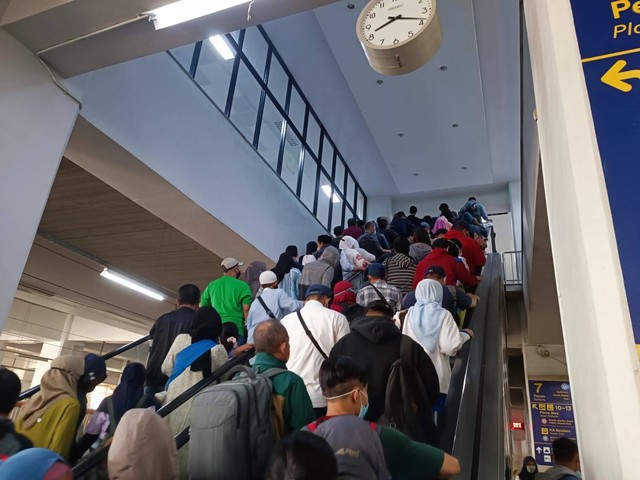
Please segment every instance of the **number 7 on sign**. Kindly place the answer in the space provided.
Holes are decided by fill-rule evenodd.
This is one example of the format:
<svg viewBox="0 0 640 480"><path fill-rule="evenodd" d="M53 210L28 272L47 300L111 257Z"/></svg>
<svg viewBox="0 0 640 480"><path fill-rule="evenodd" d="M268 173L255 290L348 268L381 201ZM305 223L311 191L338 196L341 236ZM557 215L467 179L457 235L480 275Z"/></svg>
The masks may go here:
<svg viewBox="0 0 640 480"><path fill-rule="evenodd" d="M534 384L536 388L536 394L539 394L541 389L543 385L542 383L534 383Z"/></svg>

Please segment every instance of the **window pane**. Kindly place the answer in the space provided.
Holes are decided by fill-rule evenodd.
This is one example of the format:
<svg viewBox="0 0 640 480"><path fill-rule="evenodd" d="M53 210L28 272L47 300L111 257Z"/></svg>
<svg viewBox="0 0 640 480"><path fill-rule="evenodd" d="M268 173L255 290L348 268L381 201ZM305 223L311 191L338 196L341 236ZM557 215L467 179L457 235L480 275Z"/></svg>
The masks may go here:
<svg viewBox="0 0 640 480"><path fill-rule="evenodd" d="M301 193L301 199L310 211L313 211L313 207L315 190L315 181L317 169L317 165L307 154L305 157L302 188Z"/></svg>
<svg viewBox="0 0 640 480"><path fill-rule="evenodd" d="M295 194L297 186L299 161L300 161L301 140L292 130L287 128L285 139L285 147L284 152L281 177L289 187Z"/></svg>
<svg viewBox="0 0 640 480"><path fill-rule="evenodd" d="M262 121L258 147L258 151L274 170L276 170L279 151L283 117L268 97L265 100L265 104Z"/></svg>
<svg viewBox="0 0 640 480"><path fill-rule="evenodd" d="M306 106L296 88L293 86L291 94L291 99L289 111L289 116L290 120L297 129L301 132L303 131L305 111Z"/></svg>
<svg viewBox="0 0 640 480"><path fill-rule="evenodd" d="M177 59L182 67L189 71L190 67L195 46L195 44L190 44L170 50L171 54Z"/></svg>
<svg viewBox="0 0 640 480"><path fill-rule="evenodd" d="M234 63L233 59L229 60L224 60L218 53L209 41L204 41L202 47L199 61L196 73L195 80L212 99L217 106L223 111L225 109L231 75Z"/></svg>
<svg viewBox="0 0 640 480"><path fill-rule="evenodd" d="M307 142L312 152L313 152L318 156L319 151L319 147L321 132L320 127L314 116L310 113L308 118L307 135Z"/></svg>
<svg viewBox="0 0 640 480"><path fill-rule="evenodd" d="M358 189L357 198L357 210L358 216L362 219L364 219L364 195L362 191Z"/></svg>
<svg viewBox="0 0 640 480"><path fill-rule="evenodd" d="M278 103L284 108L286 100L286 94L288 82L288 78L285 72L276 57L273 55L270 70L268 84L269 89L275 97Z"/></svg>
<svg viewBox="0 0 640 480"><path fill-rule="evenodd" d="M325 136L323 141L322 158L322 164L325 169L330 176L332 174L333 162L334 149L327 137ZM338 189L342 190L342 184L337 184Z"/></svg>
<svg viewBox="0 0 640 480"><path fill-rule="evenodd" d="M328 218L330 199L331 197L334 198L332 194L329 179L323 174L321 174L320 179L320 190L318 193L318 207L316 216L323 226L328 227ZM340 203L334 203L334 209L336 206Z"/></svg>
<svg viewBox="0 0 640 480"><path fill-rule="evenodd" d="M337 189L341 192L343 197L345 196L344 187L345 169L343 161L338 154L336 165L336 173L334 179Z"/></svg>
<svg viewBox="0 0 640 480"><path fill-rule="evenodd" d="M347 203L353 210L355 207L355 183L352 178L350 174L348 175L347 186L347 191L346 193Z"/></svg>
<svg viewBox="0 0 640 480"><path fill-rule="evenodd" d="M230 119L242 133L249 142L253 142L253 138L261 90L260 86L243 63L241 61L238 76L237 82L235 90Z"/></svg>
<svg viewBox="0 0 640 480"><path fill-rule="evenodd" d="M256 27L246 29L243 47L243 52L248 58L250 63L258 72L261 78L263 78L268 46L262 35Z"/></svg>

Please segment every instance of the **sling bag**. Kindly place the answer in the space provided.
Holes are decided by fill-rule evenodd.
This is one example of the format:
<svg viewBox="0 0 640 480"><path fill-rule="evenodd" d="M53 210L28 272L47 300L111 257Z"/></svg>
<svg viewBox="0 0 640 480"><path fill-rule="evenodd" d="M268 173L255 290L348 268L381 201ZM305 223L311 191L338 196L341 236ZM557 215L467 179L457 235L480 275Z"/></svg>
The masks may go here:
<svg viewBox="0 0 640 480"><path fill-rule="evenodd" d="M323 357L324 359L328 359L328 357L322 349L313 335L308 328L299 310L296 312L298 317L305 332L315 347Z"/></svg>
<svg viewBox="0 0 640 480"><path fill-rule="evenodd" d="M261 297L262 296L257 296L257 298L260 303L266 312L269 317L274 320L278 320L276 316L274 314L268 307L265 302Z"/></svg>

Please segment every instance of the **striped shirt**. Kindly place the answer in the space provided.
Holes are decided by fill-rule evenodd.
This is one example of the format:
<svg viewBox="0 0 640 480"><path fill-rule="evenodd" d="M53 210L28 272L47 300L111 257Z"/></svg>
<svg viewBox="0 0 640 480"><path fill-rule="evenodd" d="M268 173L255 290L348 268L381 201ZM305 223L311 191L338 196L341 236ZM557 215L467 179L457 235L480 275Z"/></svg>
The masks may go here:
<svg viewBox="0 0 640 480"><path fill-rule="evenodd" d="M384 263L387 273L386 282L400 289L403 294L405 294L413 290L413 286L412 286L416 268L418 261L414 258L401 253L392 256L385 260Z"/></svg>

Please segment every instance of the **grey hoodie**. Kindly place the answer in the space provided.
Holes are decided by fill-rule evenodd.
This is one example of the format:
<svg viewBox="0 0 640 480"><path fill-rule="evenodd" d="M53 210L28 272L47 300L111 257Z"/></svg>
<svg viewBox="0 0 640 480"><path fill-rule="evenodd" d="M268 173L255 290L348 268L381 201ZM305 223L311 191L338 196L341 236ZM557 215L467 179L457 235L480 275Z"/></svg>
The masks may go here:
<svg viewBox="0 0 640 480"><path fill-rule="evenodd" d="M419 262L426 257L426 255L432 251L432 247L425 243L415 243L410 246L410 256L415 258Z"/></svg>
<svg viewBox="0 0 640 480"><path fill-rule="evenodd" d="M576 472L566 467L562 466L555 466L545 472L536 475L536 480L578 480L581 478L576 475Z"/></svg>

